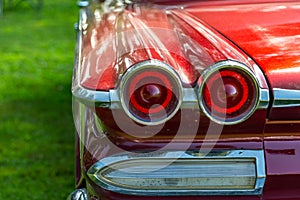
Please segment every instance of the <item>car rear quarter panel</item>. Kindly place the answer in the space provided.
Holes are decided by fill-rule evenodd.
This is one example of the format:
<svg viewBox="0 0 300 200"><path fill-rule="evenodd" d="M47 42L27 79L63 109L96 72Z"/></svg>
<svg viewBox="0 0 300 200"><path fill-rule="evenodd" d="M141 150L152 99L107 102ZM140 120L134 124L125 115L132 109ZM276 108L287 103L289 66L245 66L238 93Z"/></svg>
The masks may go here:
<svg viewBox="0 0 300 200"><path fill-rule="evenodd" d="M300 6L298 1L291 1L289 2L268 2L257 4L241 5L234 4L230 5L218 6L213 5L207 6L191 6L187 11L200 18L215 28L245 51L260 66L267 78L271 89L287 89L299 91L300 87L300 52L299 48L300 44ZM299 123L300 115L300 105L292 107L271 108L265 129L264 138L264 143L267 165L267 171L268 175L263 199L298 199L300 194L300 137L300 127Z"/></svg>
<svg viewBox="0 0 300 200"><path fill-rule="evenodd" d="M300 53L299 49L300 43L300 5L295 1L288 2L266 1L262 3L257 3L257 1L244 1L244 3L238 4L234 1L208 1L197 3L186 3L182 4L188 13L202 20L222 35L223 35L239 47L260 66L268 81L271 91L275 88L300 90ZM300 106L292 108L283 108L279 112L270 108L269 120L266 119L265 132L256 133L252 130L249 135L255 137L248 137L246 142L242 138L238 138L234 141L229 137L224 136L217 145L218 148L242 148L259 149L264 147L267 165L267 172L268 176L263 196L227 197L190 197L195 200L210 199L238 199L243 200L270 199L281 199L292 200L299 199L300 193L300 129L299 120ZM94 162L104 156L106 150L112 147L99 147L98 143L103 139L88 131L91 134L87 134L85 144L88 145L92 153L99 154L97 158L92 158L88 156L89 151L84 157L85 159L83 163L86 169ZM106 29L100 29L95 26L90 28L89 35L85 36L83 54L87 56L91 50L95 47L93 42L101 40L100 36L116 30L108 24ZM158 143L154 140L150 143L146 141L132 141L124 140L124 137L116 137L112 139L124 149L129 148L160 148L165 142ZM98 188L98 192L102 194L104 198L108 197L115 200L130 199L164 199L168 200L175 199L177 200L186 199L186 197L167 197L163 198L151 197L130 197L123 195L113 193ZM111 58L116 59L117 55L111 54L106 51L103 62L109 66ZM112 79L107 80L108 87L114 87L118 77L117 76ZM284 121L280 118L284 115L290 116L291 112L295 113L292 118L293 121ZM107 67L107 73L116 73L115 69L112 67ZM195 142L190 148L198 148L200 143ZM255 126L255 118L247 125ZM106 115L103 119L109 122L110 116ZM234 130L238 131L240 126L234 126ZM164 5L170 6L170 2L165 1ZM229 134L232 127L226 127ZM191 83L196 77L190 76ZM113 50L113 46L108 45L109 50ZM260 124L260 130L263 129L264 124ZM286 186L281 183L291 183ZM94 51L95 55L90 56L96 56L98 51ZM96 79L93 86L98 84ZM265 116L265 113L259 116ZM179 149L180 145L176 144Z"/></svg>
<svg viewBox="0 0 300 200"><path fill-rule="evenodd" d="M248 4L229 4L221 6L217 5L212 5L200 6L194 5L187 8L187 11L200 18L223 34L247 53L262 69L269 82L270 88L275 89L279 88L300 91L300 52L299 48L300 44L300 7L298 1L284 1L278 2L264 1L260 3L252 2ZM269 119L278 120L284 119L291 120L296 120L300 119L300 106L280 108L271 108L269 116Z"/></svg>

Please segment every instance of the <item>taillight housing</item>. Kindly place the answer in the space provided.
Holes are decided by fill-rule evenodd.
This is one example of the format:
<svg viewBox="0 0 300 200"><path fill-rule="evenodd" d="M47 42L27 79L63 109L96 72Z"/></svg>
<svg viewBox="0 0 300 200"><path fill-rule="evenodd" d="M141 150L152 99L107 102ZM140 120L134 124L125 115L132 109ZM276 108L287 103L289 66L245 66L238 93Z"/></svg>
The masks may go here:
<svg viewBox="0 0 300 200"><path fill-rule="evenodd" d="M182 84L180 79L176 72L168 65L162 62L155 60L147 60L136 64L126 71L122 77L120 84L119 94L122 107L126 114L137 123L145 125L155 125L163 123L173 117L181 106L182 98Z"/></svg>
<svg viewBox="0 0 300 200"><path fill-rule="evenodd" d="M203 112L212 120L221 124L236 124L248 119L255 110L258 104L259 98L259 86L254 74L248 67L238 62L229 60L225 61L219 62L209 68L204 72L199 80L198 89L198 93L199 105Z"/></svg>

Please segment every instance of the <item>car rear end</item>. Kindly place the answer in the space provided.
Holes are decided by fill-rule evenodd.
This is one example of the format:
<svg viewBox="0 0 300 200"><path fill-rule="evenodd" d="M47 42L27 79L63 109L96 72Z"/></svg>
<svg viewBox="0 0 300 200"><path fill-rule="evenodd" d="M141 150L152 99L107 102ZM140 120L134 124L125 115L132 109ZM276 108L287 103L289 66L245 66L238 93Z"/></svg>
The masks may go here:
<svg viewBox="0 0 300 200"><path fill-rule="evenodd" d="M224 36L231 31L225 32L215 27L229 27L219 22L213 26L213 14L224 13L223 17L245 11L248 2L243 3L243 11L235 1L206 1L202 2L182 1L174 3L170 1L145 2L105 1L103 2L81 2L73 83L73 111L76 128L76 175L76 191L70 195L70 199L211 199L262 199L264 195L264 188L273 186L265 180L269 172L267 166L272 161L266 158L265 145L275 143L266 143L266 130L269 130L270 139L275 135L269 124L282 124L282 120L270 122L270 111L274 111L274 103L280 98L286 98L281 93L278 99L268 78L268 69L259 66L257 60L241 49L234 39ZM296 95L296 106L298 108L299 100ZM278 108L287 108L281 104Z"/></svg>

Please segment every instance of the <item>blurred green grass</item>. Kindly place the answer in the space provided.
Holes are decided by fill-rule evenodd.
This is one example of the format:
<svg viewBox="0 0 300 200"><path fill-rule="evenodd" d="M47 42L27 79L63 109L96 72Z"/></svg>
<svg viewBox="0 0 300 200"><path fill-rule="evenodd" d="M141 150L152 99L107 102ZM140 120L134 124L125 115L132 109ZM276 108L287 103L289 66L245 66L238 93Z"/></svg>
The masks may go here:
<svg viewBox="0 0 300 200"><path fill-rule="evenodd" d="M36 199L51 200L65 199L74 187L74 127L72 119L71 96L70 90L75 43L75 33L73 26L77 19L77 10L76 1L66 1L53 0L45 1L42 9L38 11L25 2L20 3L15 7L5 8L4 16L0 18L0 199L17 200Z"/></svg>

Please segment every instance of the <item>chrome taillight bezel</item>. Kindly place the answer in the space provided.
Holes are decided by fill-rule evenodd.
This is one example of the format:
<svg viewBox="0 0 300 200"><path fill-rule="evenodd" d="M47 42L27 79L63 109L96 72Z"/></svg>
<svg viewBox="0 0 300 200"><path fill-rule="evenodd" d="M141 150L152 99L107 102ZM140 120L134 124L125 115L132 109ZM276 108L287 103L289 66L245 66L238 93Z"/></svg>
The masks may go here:
<svg viewBox="0 0 300 200"><path fill-rule="evenodd" d="M165 63L157 60L147 60L135 64L131 67L124 73L120 79L118 86L118 93L120 101L121 106L123 110L127 115L128 116L136 122L143 125L157 125L162 124L169 120L170 119L177 113L181 106L183 99L183 88L181 80L179 76L175 70L172 67ZM128 83L134 76L142 71L147 71L145 70L160 71L166 73L169 77L173 79L174 86L177 92L176 96L178 101L177 103L170 113L167 113L167 116L163 117L163 118L152 121L143 120L138 117L130 111L129 107L128 102L126 99L125 92Z"/></svg>
<svg viewBox="0 0 300 200"><path fill-rule="evenodd" d="M100 91L87 89L79 85L73 88L73 96L78 100L86 105L95 107L106 108L114 110L122 110L132 119L136 122L145 125L158 125L164 123L170 119L181 109L188 109L199 110L212 121L219 124L228 125L234 125L245 121L252 116L255 111L259 109L267 109L270 101L270 93L268 88L263 88L260 83L260 82L255 76L256 72L244 64L233 60L226 60L216 63L203 71L197 82L198 83L196 87L183 87L181 80L177 72L169 65L159 60L145 60L134 65L124 72L120 77L116 88L106 91ZM123 108L122 101L122 86L131 76L130 75L133 71L147 65L159 68L168 72L177 80L180 93L179 102L174 113L166 118L158 122L146 122L138 120L132 117L128 110ZM219 120L210 115L203 106L200 92L206 79L217 70L228 67L234 67L240 70L242 70L250 76L254 83L257 91L257 97L255 100L255 104L251 110L244 116L234 121Z"/></svg>
<svg viewBox="0 0 300 200"><path fill-rule="evenodd" d="M258 108L261 97L261 90L259 86L258 81L256 78L254 73L245 65L239 62L231 60L227 60L225 61L221 61L204 70L200 77L198 81L197 91L198 99L198 103L201 110L209 119L219 124L228 125L232 125L240 123L248 119L255 111ZM250 80L254 86L255 94L255 99L252 100L252 103L251 108L247 109L243 114L242 112L239 116L232 118L228 118L224 115L223 117L219 117L215 115L206 108L204 100L202 93L203 93L204 87L207 82L211 76L220 70L224 70L222 69L235 69L242 72L249 77Z"/></svg>

